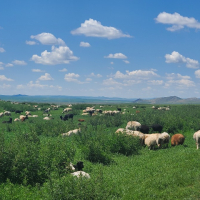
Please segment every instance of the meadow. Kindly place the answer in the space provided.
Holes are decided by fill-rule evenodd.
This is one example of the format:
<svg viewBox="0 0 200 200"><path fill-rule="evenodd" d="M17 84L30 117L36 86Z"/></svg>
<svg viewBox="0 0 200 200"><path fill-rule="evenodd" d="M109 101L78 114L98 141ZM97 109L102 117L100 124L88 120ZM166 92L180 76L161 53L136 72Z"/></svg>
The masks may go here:
<svg viewBox="0 0 200 200"><path fill-rule="evenodd" d="M17 110L30 111L32 115L38 115L38 118L30 118L22 122L12 122L12 124L7 124L1 123L5 120L9 120L9 116L0 117L0 199L17 199L21 200L34 199L62 200L87 199L101 200L106 199L179 199L200 199L200 193L199 189L200 183L200 150L196 149L195 141L192 138L195 131L200 130L200 105L170 105L170 110L166 111L162 110L152 109L152 105L136 105L129 103L117 104L105 104L101 110L115 110L120 107L125 114L108 115L82 116L82 110L89 106L94 106L96 110L100 108L100 104L73 104L71 113L74 114L73 120L62 121L59 115L63 115L62 110L68 106L63 104L56 111L51 108L50 113L54 119L47 121L43 120L43 111L52 105L45 103L36 103L41 110L34 108L35 103L25 103L13 104L12 102L0 101L0 112L6 110L11 111L11 116L13 120L20 116L14 112ZM155 123L163 125L163 131L167 132L171 136L176 133L182 133L185 137L185 141L183 145L171 147L170 142L168 147L158 148L154 150L149 150L146 146L141 146L137 137L130 136L123 134L116 134L115 131L119 128L125 128L128 121L137 121L143 124L150 125ZM89 179L82 178L78 179L70 174L71 170L68 167L70 162L75 163L80 160L84 162L84 171L90 174L91 178ZM81 133L68 137L62 137L60 134L81 127ZM78 119L85 119L80 126ZM154 133L151 129L149 133ZM132 107L136 106L136 110Z"/></svg>

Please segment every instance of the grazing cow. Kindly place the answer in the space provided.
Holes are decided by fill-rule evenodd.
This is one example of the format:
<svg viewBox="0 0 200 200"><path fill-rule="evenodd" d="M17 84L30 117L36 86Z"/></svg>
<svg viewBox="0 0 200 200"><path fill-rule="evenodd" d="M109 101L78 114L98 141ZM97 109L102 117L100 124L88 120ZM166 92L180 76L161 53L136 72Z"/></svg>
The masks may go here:
<svg viewBox="0 0 200 200"><path fill-rule="evenodd" d="M10 111L6 111L5 110L4 115L9 116L11 116L11 112Z"/></svg>
<svg viewBox="0 0 200 200"><path fill-rule="evenodd" d="M31 115L31 112L29 111L25 111L26 116L27 115Z"/></svg>
<svg viewBox="0 0 200 200"><path fill-rule="evenodd" d="M84 122L86 120L82 119L78 119L79 122Z"/></svg>
<svg viewBox="0 0 200 200"><path fill-rule="evenodd" d="M149 127L146 125L141 125L140 129L139 127L138 130L139 131L146 134L149 133Z"/></svg>
<svg viewBox="0 0 200 200"><path fill-rule="evenodd" d="M23 123L27 118L28 120L28 115L24 116L25 115L20 115L20 119Z"/></svg>
<svg viewBox="0 0 200 200"><path fill-rule="evenodd" d="M87 173L83 171L77 171L70 174L72 174L72 175L77 177L78 178L83 177L84 178L88 178L89 180L90 176L88 173Z"/></svg>
<svg viewBox="0 0 200 200"><path fill-rule="evenodd" d="M73 134L77 134L81 132L81 129L80 128L78 129L71 130L66 133L62 133L62 135L63 137L68 136L72 136Z"/></svg>
<svg viewBox="0 0 200 200"><path fill-rule="evenodd" d="M4 113L2 111L0 114L0 117L3 117L4 115Z"/></svg>
<svg viewBox="0 0 200 200"><path fill-rule="evenodd" d="M161 133L163 128L164 127L158 124L154 124L151 126L154 131Z"/></svg>
<svg viewBox="0 0 200 200"><path fill-rule="evenodd" d="M184 143L185 137L181 134L174 134L171 139L171 146L182 145Z"/></svg>
<svg viewBox="0 0 200 200"><path fill-rule="evenodd" d="M62 113L71 111L73 109L71 108L67 108L63 109L63 112Z"/></svg>
<svg viewBox="0 0 200 200"><path fill-rule="evenodd" d="M48 109L44 110L44 113L49 113L50 109L51 108L46 108Z"/></svg>
<svg viewBox="0 0 200 200"><path fill-rule="evenodd" d="M199 149L200 139L200 130L196 132L195 132L193 136L193 139L196 141L197 149Z"/></svg>
<svg viewBox="0 0 200 200"><path fill-rule="evenodd" d="M127 124L126 129L132 129L136 131L137 130L141 127L141 124L139 122L135 121L129 121Z"/></svg>
<svg viewBox="0 0 200 200"><path fill-rule="evenodd" d="M84 166L82 161L78 161L76 165L74 165L72 166L76 169L75 170L81 171L84 167Z"/></svg>
<svg viewBox="0 0 200 200"><path fill-rule="evenodd" d="M44 117L43 120L48 120L55 119L53 117Z"/></svg>
<svg viewBox="0 0 200 200"><path fill-rule="evenodd" d="M73 116L75 115L71 114L66 114L64 117L60 116L60 119L64 121L68 120L69 119L73 119Z"/></svg>
<svg viewBox="0 0 200 200"><path fill-rule="evenodd" d="M18 113L20 114L24 111L20 110L16 110L15 113Z"/></svg>
<svg viewBox="0 0 200 200"><path fill-rule="evenodd" d="M117 108L117 110L121 112L121 108Z"/></svg>
<svg viewBox="0 0 200 200"><path fill-rule="evenodd" d="M12 123L12 118L9 118L9 121L4 121L1 123Z"/></svg>

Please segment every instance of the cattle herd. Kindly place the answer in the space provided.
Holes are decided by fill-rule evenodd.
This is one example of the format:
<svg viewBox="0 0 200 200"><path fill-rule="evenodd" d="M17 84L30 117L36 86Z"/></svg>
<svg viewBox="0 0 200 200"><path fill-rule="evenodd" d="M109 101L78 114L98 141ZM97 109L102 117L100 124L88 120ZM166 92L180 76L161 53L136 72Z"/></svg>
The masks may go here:
<svg viewBox="0 0 200 200"><path fill-rule="evenodd" d="M125 128L118 128L115 134L124 134L135 137L138 137L141 145L147 146L149 150L155 149L156 145L159 148L164 147L168 147L170 140L170 135L166 132L162 132L163 126L159 124L144 125L136 121L129 121ZM86 115L93 116L98 114L103 115L108 115L112 116L118 114L124 114L125 108L122 112L122 108L117 108L117 110L102 110L100 105L100 109L96 109L93 107L86 107L82 112L82 116ZM70 163L69 167L71 171L73 171L72 175L78 177L83 177L90 178L90 175L82 170L84 166L82 161L78 161L76 165ZM38 115L32 115L30 111L25 111L23 116L21 113L23 113L23 110L16 110L14 114L20 114L19 118L14 118L14 122L20 121L23 122L32 117L38 117ZM184 135L178 133L171 136L171 146L183 145L185 139ZM74 114L68 112L72 111L72 105L69 105L68 108L64 108L60 117L61 120L65 121L69 120L73 120ZM81 133L81 129L80 127L77 129L71 130L65 133L61 134L62 137L67 137L71 136L75 134ZM5 111L0 113L0 117L6 116L10 117L8 121L2 121L5 125L13 122L10 111ZM43 116L44 116L43 120L50 120L54 119L50 113L51 108L48 108L43 111ZM197 149L199 149L200 139L200 130L193 134L193 139L195 140ZM57 110L59 106L52 105L52 110ZM169 108L159 107L158 110L169 110ZM79 122L84 122L86 119L78 119ZM41 110L36 104L33 108ZM140 113L140 111L136 110L136 114ZM149 134L150 130L154 133ZM156 107L151 107L154 109Z"/></svg>
<svg viewBox="0 0 200 200"><path fill-rule="evenodd" d="M122 132L120 133L125 133L125 134L139 137L142 146L143 145L147 145L150 150L155 148L155 146L161 147L162 145L168 146L168 144L170 140L170 136L167 132L162 132L163 128L163 126L159 124L153 124L149 126L145 125L143 125L140 123L136 121L129 121L126 126L125 128L120 128L115 132L117 133ZM95 109L94 107L87 107L82 111L82 115L88 115L92 116L98 114L110 115L110 116L118 114L123 114L122 110L121 108L117 108L117 110L104 110L104 112L101 108L104 106L100 106L100 109ZM18 121L22 121L23 122L27 119L31 117L38 117L38 115L31 115L31 111L25 111L25 115L21 115L22 112L23 114L23 110L16 110L15 112L16 114L20 114L19 118L14 118L14 122ZM184 143L185 139L184 135L183 135L179 133L174 135L171 138L171 146L181 145ZM64 116L60 115L60 119L64 121L69 120L69 119L73 120L74 114L70 113L66 114L64 113L72 111L72 106L71 104L67 106L69 107L63 109L62 114L64 114ZM44 116L43 120L50 120L54 119L50 113L51 108L49 107L42 112ZM194 139L196 143L197 149L199 149L200 139L200 130L196 132L195 132L193 136L193 140ZM0 113L0 117L5 116L3 115L10 116L10 117L8 121L2 121L2 123L12 123L11 112L9 111L5 111ZM60 135L65 136L70 136L81 132L80 128L72 130L71 130L66 133L63 133ZM158 110L169 110L169 107L165 108L166 107L159 107ZM52 105L51 106L53 110L57 110L59 106ZM37 106L39 105L35 105L34 108L40 110L42 110ZM79 122L83 122L86 120L84 119L78 119ZM149 135L150 129L152 129L154 133L150 134ZM155 105L151 108L155 109ZM125 108L124 111L126 110ZM137 114L137 109L136 112Z"/></svg>

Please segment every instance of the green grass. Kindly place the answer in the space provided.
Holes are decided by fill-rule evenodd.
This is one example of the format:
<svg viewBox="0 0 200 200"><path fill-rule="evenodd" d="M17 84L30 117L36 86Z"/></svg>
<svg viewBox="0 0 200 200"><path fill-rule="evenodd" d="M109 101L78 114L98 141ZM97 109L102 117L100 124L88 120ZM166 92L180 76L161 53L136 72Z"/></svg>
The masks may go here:
<svg viewBox="0 0 200 200"><path fill-rule="evenodd" d="M81 105L74 106L73 112L76 114L73 120L65 121L61 121L59 117L63 108L50 112L55 120L49 121L43 121L43 111L39 111L29 107L32 113L40 116L37 118L30 118L24 122L14 122L11 124L2 124L1 122L10 118L6 116L0 118L0 188L0 199L53 199L127 199L160 199L200 199L200 193L199 189L200 185L200 151L196 149L195 142L192 137L194 132L200 128L200 105L177 105L172 106L170 111L164 111L152 110L150 105L138 105L137 109L132 109L133 104L123 104L110 106L106 105L102 110L114 110L118 107L130 112L124 115L108 116L100 115L92 117L88 116L81 116L81 110L85 105ZM147 147L139 147L137 142L134 138L113 134L119 127L125 127L127 122L131 120L135 120L145 124L160 123L171 136L175 133L181 132L186 138L183 145L173 147L169 144L168 148L157 149L149 151ZM84 171L90 174L91 179L77 179L71 176L69 171L65 170L65 165L70 162L76 163L79 159L84 162ZM85 120L82 127L82 132L78 135L67 138L62 138L61 133L77 128L80 118ZM26 105L12 105L8 102L0 102L0 111L12 109L18 109L29 110ZM41 108L47 108L49 104L41 104ZM12 119L20 115L12 112ZM136 110L140 110L140 114L136 114Z"/></svg>

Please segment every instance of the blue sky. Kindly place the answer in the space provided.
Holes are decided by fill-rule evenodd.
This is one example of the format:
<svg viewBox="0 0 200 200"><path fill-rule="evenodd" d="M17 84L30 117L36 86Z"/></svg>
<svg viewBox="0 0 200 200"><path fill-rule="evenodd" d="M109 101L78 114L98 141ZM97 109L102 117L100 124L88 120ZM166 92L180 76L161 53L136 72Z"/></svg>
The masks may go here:
<svg viewBox="0 0 200 200"><path fill-rule="evenodd" d="M20 0L16 1L7 0L0 3L0 94L9 95L15 94L42 95L97 96L133 98L149 98L175 95L183 98L196 97L200 98L200 14L199 10L200 1L196 0L157 1L139 0L108 1L80 0L73 1L65 0L38 0L30 1Z"/></svg>

